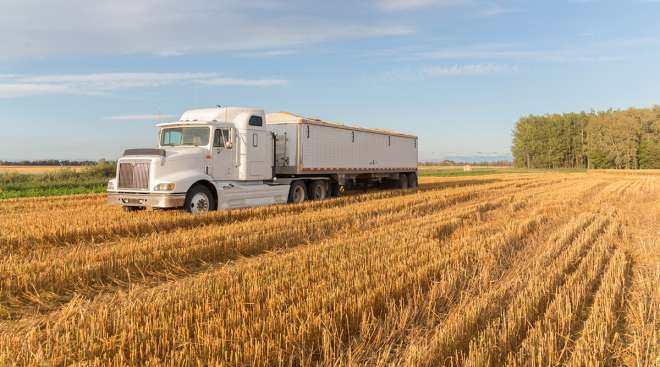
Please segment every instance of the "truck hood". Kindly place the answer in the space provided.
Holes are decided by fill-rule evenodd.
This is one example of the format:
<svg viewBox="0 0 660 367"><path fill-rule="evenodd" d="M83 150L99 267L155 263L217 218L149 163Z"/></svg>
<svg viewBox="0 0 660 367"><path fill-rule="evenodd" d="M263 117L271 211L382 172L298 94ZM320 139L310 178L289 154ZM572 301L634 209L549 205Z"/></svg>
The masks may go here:
<svg viewBox="0 0 660 367"><path fill-rule="evenodd" d="M164 154L165 160L171 160L190 159L194 157L199 157L204 158L208 153L208 149L201 147L183 147L181 148L169 148L162 150L166 153Z"/></svg>
<svg viewBox="0 0 660 367"><path fill-rule="evenodd" d="M129 149L125 150L124 154L119 160L140 159L160 160L165 161L174 161L192 159L196 159L200 157L204 158L208 154L208 150L203 147L187 147L183 148L156 149L151 148L133 149Z"/></svg>
<svg viewBox="0 0 660 367"><path fill-rule="evenodd" d="M187 175L192 177L196 175L206 174L209 163L206 158L209 152L206 148L198 147L184 147L180 148L166 148L164 157L154 157L154 178L157 180L175 180L175 176L183 175Z"/></svg>

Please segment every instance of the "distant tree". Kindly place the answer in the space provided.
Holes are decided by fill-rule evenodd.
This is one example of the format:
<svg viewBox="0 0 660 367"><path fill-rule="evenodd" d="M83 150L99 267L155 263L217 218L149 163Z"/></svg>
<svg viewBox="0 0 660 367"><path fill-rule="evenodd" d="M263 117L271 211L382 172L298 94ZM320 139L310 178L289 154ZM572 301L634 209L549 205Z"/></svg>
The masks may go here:
<svg viewBox="0 0 660 367"><path fill-rule="evenodd" d="M614 163L610 159L607 152L601 150L593 149L590 150L588 155L590 164L590 168L599 169L603 169L614 168Z"/></svg>
<svg viewBox="0 0 660 367"><path fill-rule="evenodd" d="M646 114L644 121L643 119L642 135L640 140L639 153L639 167L643 169L660 169L660 107L656 106Z"/></svg>
<svg viewBox="0 0 660 367"><path fill-rule="evenodd" d="M660 169L660 139L650 135L645 135L642 139L640 143L639 156L639 168L644 169Z"/></svg>
<svg viewBox="0 0 660 367"><path fill-rule="evenodd" d="M98 162L87 160L80 161L70 160L57 160L52 159L48 160L32 160L10 161L0 161L0 164L4 165L15 166L85 166L94 165Z"/></svg>
<svg viewBox="0 0 660 367"><path fill-rule="evenodd" d="M520 119L516 124L513 131L512 154L515 167L522 167L531 168L532 162L532 158L536 153L534 148L535 143L538 138L534 136L534 130L539 128L535 126L535 117L529 116Z"/></svg>
<svg viewBox="0 0 660 367"><path fill-rule="evenodd" d="M589 116L584 113L576 114L533 116L528 116L520 119L513 130L512 154L514 159L514 165L518 167L537 168L586 167L585 129Z"/></svg>

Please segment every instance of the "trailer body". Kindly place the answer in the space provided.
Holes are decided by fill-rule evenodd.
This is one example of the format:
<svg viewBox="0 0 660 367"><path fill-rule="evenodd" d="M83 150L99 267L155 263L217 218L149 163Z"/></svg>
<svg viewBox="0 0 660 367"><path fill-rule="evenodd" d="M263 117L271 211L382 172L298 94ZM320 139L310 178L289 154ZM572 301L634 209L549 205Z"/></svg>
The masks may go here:
<svg viewBox="0 0 660 367"><path fill-rule="evenodd" d="M377 129L369 129L302 117L289 113L279 113L267 114L267 125L275 135L275 171L278 176L290 176L328 174L352 176L370 174L384 174L408 172L417 172L417 136Z"/></svg>

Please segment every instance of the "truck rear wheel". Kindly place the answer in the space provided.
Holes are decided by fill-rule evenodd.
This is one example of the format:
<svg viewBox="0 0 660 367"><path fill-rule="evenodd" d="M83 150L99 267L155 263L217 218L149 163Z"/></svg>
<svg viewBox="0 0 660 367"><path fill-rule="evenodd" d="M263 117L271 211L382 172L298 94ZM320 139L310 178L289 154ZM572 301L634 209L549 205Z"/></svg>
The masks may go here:
<svg viewBox="0 0 660 367"><path fill-rule="evenodd" d="M310 187L310 195L309 195L311 200L324 200L327 196L327 185L325 181L319 180L315 180L311 182Z"/></svg>
<svg viewBox="0 0 660 367"><path fill-rule="evenodd" d="M408 189L408 184L409 182L407 174L403 173L401 173L399 177L399 188L402 189Z"/></svg>
<svg viewBox="0 0 660 367"><path fill-rule="evenodd" d="M289 203L294 203L298 204L304 202L307 196L305 185L303 181L294 181L291 185L288 200Z"/></svg>
<svg viewBox="0 0 660 367"><path fill-rule="evenodd" d="M408 178L408 187L412 189L413 189L417 188L418 184L417 173L413 172L411 172L407 174Z"/></svg>
<svg viewBox="0 0 660 367"><path fill-rule="evenodd" d="M192 187L187 193L184 205L184 209L188 212L193 214L207 212L211 210L214 210L215 206L214 198L209 189L203 185L197 184Z"/></svg>

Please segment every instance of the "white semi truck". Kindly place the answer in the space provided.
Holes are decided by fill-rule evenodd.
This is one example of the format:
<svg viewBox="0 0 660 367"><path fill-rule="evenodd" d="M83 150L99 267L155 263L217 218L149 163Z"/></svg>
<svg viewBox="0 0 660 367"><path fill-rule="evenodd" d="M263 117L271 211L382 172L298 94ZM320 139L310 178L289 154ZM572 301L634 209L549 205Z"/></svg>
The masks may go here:
<svg viewBox="0 0 660 367"><path fill-rule="evenodd" d="M417 184L418 141L416 136L377 129L368 129L327 122L283 112L266 114L260 108L218 107L186 111L177 122L158 124L160 141L157 149L128 149L118 161L116 178L108 181L108 203L122 206L129 211L145 208L183 208L190 212L201 212L229 208L250 207L290 202L300 203L306 200L320 200L337 195L346 189L360 185L385 185L401 188L415 188Z"/></svg>

